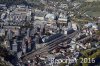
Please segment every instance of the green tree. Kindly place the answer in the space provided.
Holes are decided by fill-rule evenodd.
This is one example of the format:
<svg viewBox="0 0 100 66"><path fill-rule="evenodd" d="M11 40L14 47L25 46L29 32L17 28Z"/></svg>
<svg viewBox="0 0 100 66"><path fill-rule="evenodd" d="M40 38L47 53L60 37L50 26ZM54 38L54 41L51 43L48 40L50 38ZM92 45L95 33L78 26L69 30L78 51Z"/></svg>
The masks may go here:
<svg viewBox="0 0 100 66"><path fill-rule="evenodd" d="M66 66L68 64L66 63L60 63L59 66Z"/></svg>

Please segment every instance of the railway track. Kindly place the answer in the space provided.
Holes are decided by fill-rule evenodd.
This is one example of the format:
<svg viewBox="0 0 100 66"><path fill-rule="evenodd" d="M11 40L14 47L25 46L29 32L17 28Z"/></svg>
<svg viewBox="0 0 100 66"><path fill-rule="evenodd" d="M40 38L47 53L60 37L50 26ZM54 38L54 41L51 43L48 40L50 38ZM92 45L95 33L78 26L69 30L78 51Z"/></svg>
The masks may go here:
<svg viewBox="0 0 100 66"><path fill-rule="evenodd" d="M37 49L37 50L23 56L22 55L22 60L23 62L27 62L27 60L32 59L36 58L35 57L35 55L45 56L44 55L46 56L50 50L51 51L54 50L58 45L59 44L68 40L68 38L72 38L75 37L76 34L78 34L78 31L76 31L71 34L67 35L63 35L60 37L52 41L47 43L46 45L39 49Z"/></svg>

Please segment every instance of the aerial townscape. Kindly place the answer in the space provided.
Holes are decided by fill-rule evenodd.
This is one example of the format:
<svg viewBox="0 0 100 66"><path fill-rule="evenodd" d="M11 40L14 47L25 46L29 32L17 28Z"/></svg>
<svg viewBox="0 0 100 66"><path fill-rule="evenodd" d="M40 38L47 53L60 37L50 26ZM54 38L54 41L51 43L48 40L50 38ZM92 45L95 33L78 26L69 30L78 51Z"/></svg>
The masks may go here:
<svg viewBox="0 0 100 66"><path fill-rule="evenodd" d="M0 66L100 66L100 0L0 0Z"/></svg>

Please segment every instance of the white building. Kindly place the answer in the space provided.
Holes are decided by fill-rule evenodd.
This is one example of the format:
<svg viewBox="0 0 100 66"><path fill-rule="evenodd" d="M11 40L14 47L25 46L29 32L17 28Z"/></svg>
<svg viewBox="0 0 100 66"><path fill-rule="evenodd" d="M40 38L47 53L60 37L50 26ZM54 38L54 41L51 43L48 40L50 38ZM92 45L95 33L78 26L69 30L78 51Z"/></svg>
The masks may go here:
<svg viewBox="0 0 100 66"><path fill-rule="evenodd" d="M94 23L89 23L84 25L86 26L84 27L91 28L94 30L98 30L98 26Z"/></svg>
<svg viewBox="0 0 100 66"><path fill-rule="evenodd" d="M5 30L4 29L0 29L0 36L4 36L5 34Z"/></svg>
<svg viewBox="0 0 100 66"><path fill-rule="evenodd" d="M45 16L47 13L48 12L37 10L35 10L35 13L34 20L42 20L43 21Z"/></svg>
<svg viewBox="0 0 100 66"><path fill-rule="evenodd" d="M25 20L30 21L31 19L31 14L32 10L29 6L21 5L13 5L15 6L11 6L10 9L9 7L5 15L6 17L7 18L3 20L9 21L20 22Z"/></svg>
<svg viewBox="0 0 100 66"><path fill-rule="evenodd" d="M68 5L66 4L62 4L58 7L63 8L68 8Z"/></svg>
<svg viewBox="0 0 100 66"><path fill-rule="evenodd" d="M76 23L72 23L72 28L75 30L79 29L78 28Z"/></svg>
<svg viewBox="0 0 100 66"><path fill-rule="evenodd" d="M5 9L7 9L6 4L0 4L0 8Z"/></svg>
<svg viewBox="0 0 100 66"><path fill-rule="evenodd" d="M54 14L48 14L44 17L49 20L54 20L55 16Z"/></svg>

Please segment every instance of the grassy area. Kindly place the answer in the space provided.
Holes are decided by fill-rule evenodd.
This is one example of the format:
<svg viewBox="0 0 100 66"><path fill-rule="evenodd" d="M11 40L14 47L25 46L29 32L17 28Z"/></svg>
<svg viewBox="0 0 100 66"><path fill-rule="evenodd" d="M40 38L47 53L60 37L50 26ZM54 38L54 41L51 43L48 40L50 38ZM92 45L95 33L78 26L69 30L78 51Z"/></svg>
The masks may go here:
<svg viewBox="0 0 100 66"><path fill-rule="evenodd" d="M90 15L91 16L95 16L96 17L100 15L100 2L85 2L84 4L83 2L79 9L79 12L84 13L86 13Z"/></svg>
<svg viewBox="0 0 100 66"><path fill-rule="evenodd" d="M95 12L89 11L85 13L91 16L98 17L100 16L100 12L98 11Z"/></svg>

